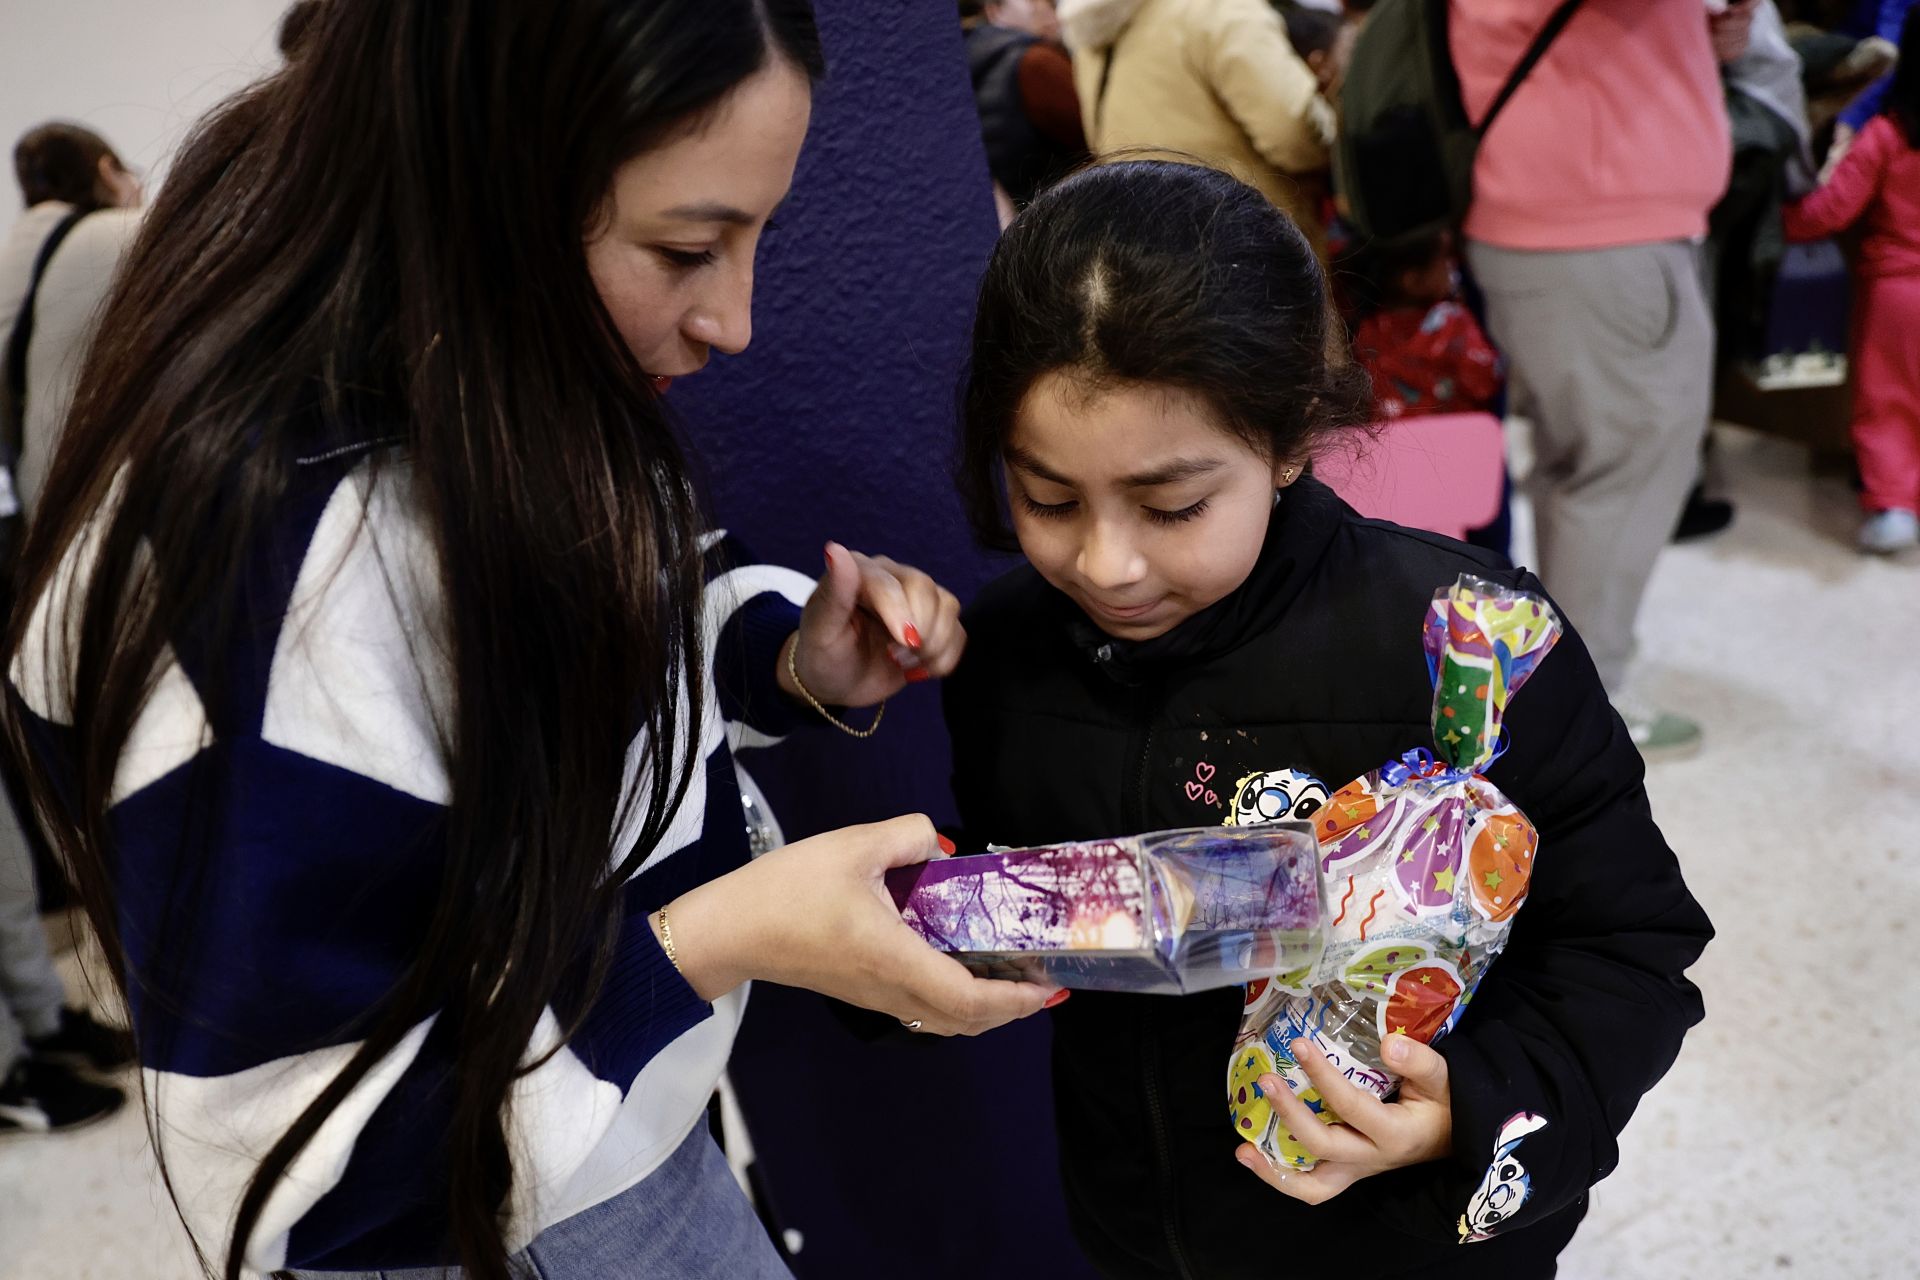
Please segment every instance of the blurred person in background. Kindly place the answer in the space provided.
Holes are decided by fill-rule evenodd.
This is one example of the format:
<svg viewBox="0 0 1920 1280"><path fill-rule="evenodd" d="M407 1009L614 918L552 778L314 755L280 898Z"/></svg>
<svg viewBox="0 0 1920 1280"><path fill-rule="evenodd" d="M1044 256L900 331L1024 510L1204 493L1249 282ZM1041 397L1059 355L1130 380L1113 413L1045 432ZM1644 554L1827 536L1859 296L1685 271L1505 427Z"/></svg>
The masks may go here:
<svg viewBox="0 0 1920 1280"><path fill-rule="evenodd" d="M1347 68L1343 55L1352 52L1352 40L1345 35L1358 24L1343 20L1339 10L1324 10L1308 4L1294 4L1294 0L1280 0L1273 7L1281 13L1281 21L1286 24L1286 40L1307 64L1327 103L1340 101L1340 72Z"/></svg>
<svg viewBox="0 0 1920 1280"><path fill-rule="evenodd" d="M1465 223L1468 263L1485 296L1489 331L1508 359L1515 409L1533 422L1536 462L1530 479L1541 577L1584 634L1609 692L1643 755L1696 750L1701 736L1696 722L1648 704L1629 681L1638 611L1659 550L1668 542L1698 470L1701 441L1708 427L1713 371L1713 326L1701 276L1700 248L1709 212L1727 186L1731 152L1719 62L1742 51L1751 11L1740 6L1718 16L1687 0L1590 0L1579 8L1487 134L1474 162L1474 198ZM1452 0L1449 39L1469 118L1478 119L1555 6L1554 0Z"/></svg>
<svg viewBox="0 0 1920 1280"><path fill-rule="evenodd" d="M1337 119L1314 71L1290 43L1282 17L1267 0L1062 0L1058 16L1072 62L1088 139L1096 154L1125 150L1196 158L1244 180L1293 217L1321 253L1325 253L1321 210Z"/></svg>
<svg viewBox="0 0 1920 1280"><path fill-rule="evenodd" d="M11 601L12 561L25 521L32 515L110 285L121 260L140 224L141 183L102 136L78 124L54 121L29 130L15 145L14 160L24 211L0 245L0 605ZM11 759L0 751L0 769L37 871L41 908L54 909L67 903L66 880L32 816Z"/></svg>
<svg viewBox="0 0 1920 1280"><path fill-rule="evenodd" d="M1857 64L1883 60L1890 52L1895 63L1903 56L1899 43L1906 18L1917 0L1853 0L1835 29L1835 34L1860 41L1849 60ZM1892 83L1893 69L1889 67L1839 112L1823 178L1829 177L1859 132L1881 114Z"/></svg>
<svg viewBox="0 0 1920 1280"><path fill-rule="evenodd" d="M14 491L30 510L102 298L125 245L141 196L141 185L103 138L80 125L53 122L31 130L15 145L15 169L25 210L0 246L0 349L5 352L0 408L8 462L16 461ZM132 1060L129 1038L68 1003L40 917L42 880L60 886L58 869L40 833L10 752L0 752L7 796L0 808L0 1134L56 1132L81 1127L115 1113L125 1100L121 1090L86 1078L87 1070L110 1071ZM11 535L0 568L0 584L11 584ZM4 523L12 527L22 520L18 502ZM0 600L11 602L11 590L0 590Z"/></svg>
<svg viewBox="0 0 1920 1280"><path fill-rule="evenodd" d="M0 804L0 1136L59 1132L80 1128L116 1113L126 1098L120 1089L90 1078L90 1073L114 1070L132 1061L133 1050L125 1033L100 1023L87 1012L67 1004L65 988L53 961L38 908L37 880L22 821L31 812Z"/></svg>
<svg viewBox="0 0 1920 1280"><path fill-rule="evenodd" d="M1785 245L1781 227L1782 201L1805 193L1813 185L1814 173L1803 64L1790 42L1775 0L1757 0L1749 12L1743 49L1722 60L1722 76L1734 155L1728 189L1709 215L1709 233L1702 252L1707 297L1715 320L1717 362L1758 358L1765 343L1766 320ZM1704 440L1700 476L1688 494L1673 540L1684 541L1716 534L1730 525L1736 513L1718 478L1711 433ZM1718 34L1716 43L1732 51L1743 15L1736 11Z"/></svg>
<svg viewBox="0 0 1920 1280"><path fill-rule="evenodd" d="M960 5L967 57L988 160L1005 224L1011 213L1024 206L1041 186L1058 178L1087 158L1087 142L1082 124L1070 57L1059 41L1059 25L1051 0L963 0Z"/></svg>
<svg viewBox="0 0 1920 1280"><path fill-rule="evenodd" d="M1061 30L1054 0L960 0L960 10L963 21L970 21L976 17L988 24L1028 35L1036 39L1060 45Z"/></svg>
<svg viewBox="0 0 1920 1280"><path fill-rule="evenodd" d="M138 227L143 193L140 181L100 135L78 124L53 122L32 129L15 144L14 163L25 210L0 245L0 333L8 334L8 363L0 400L16 491L25 510L32 511L101 306L124 251Z"/></svg>
<svg viewBox="0 0 1920 1280"><path fill-rule="evenodd" d="M1471 312L1459 301L1460 281L1452 234L1442 232L1393 248L1372 247L1359 255L1358 315L1353 334L1353 351L1372 378L1376 418L1383 420L1438 414L1492 411L1504 383L1500 358Z"/></svg>
<svg viewBox="0 0 1920 1280"><path fill-rule="evenodd" d="M1282 17L1289 40L1294 49L1314 73L1321 93L1330 102L1337 103L1342 64L1339 58L1343 43L1343 36L1352 24L1346 22L1339 11L1305 5L1285 0L1275 6Z"/></svg>
<svg viewBox="0 0 1920 1280"><path fill-rule="evenodd" d="M1864 230L1859 249L1852 354L1855 375L1852 432L1863 482L1862 502L1867 514L1858 534L1858 546L1868 553L1889 554L1920 546L1920 9L1905 16L1898 66L1881 101L1881 112L1866 123L1825 185L1785 211L1787 238L1802 241L1831 236L1858 224Z"/></svg>

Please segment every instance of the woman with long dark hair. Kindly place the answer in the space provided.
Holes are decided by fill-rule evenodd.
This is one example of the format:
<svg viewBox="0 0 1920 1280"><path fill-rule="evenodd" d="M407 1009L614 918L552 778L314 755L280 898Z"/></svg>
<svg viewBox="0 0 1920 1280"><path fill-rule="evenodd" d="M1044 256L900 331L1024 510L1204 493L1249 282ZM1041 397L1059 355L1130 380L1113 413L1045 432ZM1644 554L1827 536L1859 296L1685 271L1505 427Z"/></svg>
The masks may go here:
<svg viewBox="0 0 1920 1280"><path fill-rule="evenodd" d="M211 1269L353 1272L459 1264L470 1277L783 1274L701 1121L754 977L813 988L938 1033L973 1033L1039 1009L1049 988L978 980L916 941L891 909L880 875L941 851L924 817L829 833L749 861L728 743L827 716L843 726L912 679L950 672L964 643L954 600L919 572L830 545L822 584L740 562L706 536L661 396L670 381L748 343L753 253L791 179L822 59L806 0L329 0L292 64L215 111L183 150L114 294L28 543L20 608L8 637L9 730L36 761L35 798L75 874L135 1022L153 1134L174 1199Z"/></svg>

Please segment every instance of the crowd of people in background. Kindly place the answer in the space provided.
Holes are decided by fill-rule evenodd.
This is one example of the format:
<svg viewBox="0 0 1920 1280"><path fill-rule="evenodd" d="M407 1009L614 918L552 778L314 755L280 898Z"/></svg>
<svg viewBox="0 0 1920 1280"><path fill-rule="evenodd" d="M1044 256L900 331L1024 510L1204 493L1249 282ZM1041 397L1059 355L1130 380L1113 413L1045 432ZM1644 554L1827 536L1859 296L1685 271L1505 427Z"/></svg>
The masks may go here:
<svg viewBox="0 0 1920 1280"><path fill-rule="evenodd" d="M1013 4L962 3L970 47L1017 38L1031 61L1071 59L1087 155L1179 154L1235 173L1292 216L1328 261L1354 354L1374 379L1376 422L1455 412L1511 413L1531 424L1535 552L1542 577L1580 624L1618 709L1644 753L1685 753L1700 744L1699 726L1681 710L1650 704L1633 672L1635 621L1659 552L1669 540L1717 533L1733 520L1733 504L1716 491L1709 433L1717 375L1783 345L1770 318L1774 280L1793 240L1856 235L1859 287L1851 333L1855 387L1853 426L1866 511L1857 544L1868 553L1901 552L1920 543L1920 332L1911 309L1920 229L1920 131L1914 120L1911 0L1706 0L1704 4L1454 0L1445 34L1467 119L1481 120L1544 26L1563 22L1481 141L1462 225L1385 242L1349 225L1337 178L1342 92L1376 4L1367 0L1068 0ZM995 126L1020 104L975 74L991 169L1012 211L1031 195L1032 172L1064 173L1086 155L1062 150L1011 155ZM1849 346L1845 330L1815 336L1832 352ZM1848 281L1838 272L1816 285L1841 296ZM1504 551L1504 518L1489 539Z"/></svg>

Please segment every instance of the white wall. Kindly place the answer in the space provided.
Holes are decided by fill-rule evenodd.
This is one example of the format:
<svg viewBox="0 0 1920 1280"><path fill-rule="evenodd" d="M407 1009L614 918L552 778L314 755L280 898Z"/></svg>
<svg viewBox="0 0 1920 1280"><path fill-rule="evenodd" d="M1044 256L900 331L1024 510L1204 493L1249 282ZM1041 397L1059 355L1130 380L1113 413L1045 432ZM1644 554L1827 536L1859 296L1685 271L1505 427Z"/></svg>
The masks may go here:
<svg viewBox="0 0 1920 1280"><path fill-rule="evenodd" d="M224 97L277 64L274 34L288 0L0 0L0 229L19 210L19 194L12 167L13 144L27 128L52 118L73 119L103 134L127 163L146 174L152 192L189 125Z"/></svg>

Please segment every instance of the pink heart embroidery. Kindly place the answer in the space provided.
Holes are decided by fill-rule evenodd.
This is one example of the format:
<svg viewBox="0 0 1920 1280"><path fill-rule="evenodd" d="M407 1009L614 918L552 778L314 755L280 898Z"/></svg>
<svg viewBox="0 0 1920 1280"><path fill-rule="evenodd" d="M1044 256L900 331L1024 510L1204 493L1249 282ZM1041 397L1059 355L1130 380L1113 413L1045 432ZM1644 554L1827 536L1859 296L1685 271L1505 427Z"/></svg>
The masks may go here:
<svg viewBox="0 0 1920 1280"><path fill-rule="evenodd" d="M1187 797L1191 800L1197 801L1201 799L1205 790L1201 783L1194 781L1188 781L1185 785Z"/></svg>
<svg viewBox="0 0 1920 1280"><path fill-rule="evenodd" d="M1215 792L1208 790L1205 795L1205 802L1210 806L1216 806L1218 802L1218 798Z"/></svg>
<svg viewBox="0 0 1920 1280"><path fill-rule="evenodd" d="M1216 767L1208 763L1201 763L1196 765L1196 776L1202 783L1210 781L1216 771Z"/></svg>

